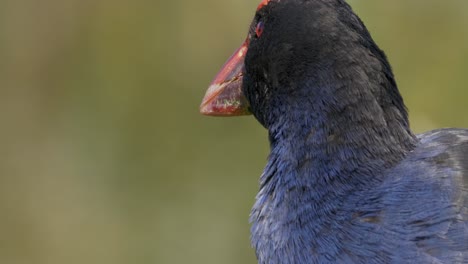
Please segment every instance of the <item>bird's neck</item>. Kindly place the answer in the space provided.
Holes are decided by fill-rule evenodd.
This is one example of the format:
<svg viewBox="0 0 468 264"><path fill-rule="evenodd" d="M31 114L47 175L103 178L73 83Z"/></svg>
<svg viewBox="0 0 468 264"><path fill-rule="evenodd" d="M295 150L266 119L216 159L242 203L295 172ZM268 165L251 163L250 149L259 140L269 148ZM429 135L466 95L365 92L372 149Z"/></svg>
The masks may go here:
<svg viewBox="0 0 468 264"><path fill-rule="evenodd" d="M281 103L274 103L276 111L267 125L271 147L271 152L267 171L270 167L277 171L273 176L266 173L262 176L262 183L268 181L267 177L290 177L290 184L308 184L315 189L322 187L327 190L328 182L338 180L343 183L349 182L355 187L355 181L365 181L372 180L383 171L400 161L415 147L417 139L410 129L407 111L393 77L390 67L384 62L377 70L370 68L360 68L354 64L342 62L349 67L325 71L314 76L326 76L322 78L309 77L302 85L302 89L294 89L295 93L285 98L277 98ZM364 72L365 74L357 75L352 72Z"/></svg>
<svg viewBox="0 0 468 264"><path fill-rule="evenodd" d="M384 119L355 120L351 117L342 112L343 117L336 120L326 120L318 121L305 116L288 119L280 126L269 131L271 150L268 167L272 167L279 171L284 170L284 174L275 173L275 176L294 176L296 182L306 181L314 187L322 183L338 180L343 182L357 180L369 180L402 160L414 147L416 143L416 138L407 127L401 125L397 122L388 122ZM374 112L367 115L379 115ZM262 177L269 177L265 173Z"/></svg>
<svg viewBox="0 0 468 264"><path fill-rule="evenodd" d="M348 191L347 186L354 189L358 185L368 184L373 181L379 181L383 171L393 166L404 158L414 147L416 143L416 138L407 127L401 125L397 122L386 121L382 119L356 120L342 112L343 117L336 120L318 120L313 117L296 114L295 118L286 118L283 124L269 131L271 146L271 151L268 164L261 178L261 188L267 188L271 193L283 188L282 193L289 188L305 187L314 192L318 200L322 196L337 199L330 196L329 192L339 195ZM367 113L371 116L379 114L373 113ZM338 184L342 190L333 185Z"/></svg>

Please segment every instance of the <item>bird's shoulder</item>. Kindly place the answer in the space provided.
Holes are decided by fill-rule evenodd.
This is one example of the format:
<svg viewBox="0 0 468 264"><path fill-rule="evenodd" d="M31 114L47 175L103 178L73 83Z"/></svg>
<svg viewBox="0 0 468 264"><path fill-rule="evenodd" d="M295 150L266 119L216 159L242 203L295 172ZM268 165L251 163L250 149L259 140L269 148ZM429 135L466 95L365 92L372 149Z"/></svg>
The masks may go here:
<svg viewBox="0 0 468 264"><path fill-rule="evenodd" d="M447 184L454 183L453 190L463 189L462 187L468 188L468 129L445 128L427 132L422 134L417 135L418 140L418 144L414 150L407 157L401 164L401 168L406 169L414 166L417 170L413 175L428 183Z"/></svg>
<svg viewBox="0 0 468 264"><path fill-rule="evenodd" d="M418 145L405 159L387 173L386 181L381 185L382 200L385 205L385 222L390 226L401 226L400 234L415 247L418 257L424 256L426 260L436 263L465 263L468 259L468 129L439 129L418 135Z"/></svg>
<svg viewBox="0 0 468 264"><path fill-rule="evenodd" d="M393 182L402 182L419 183L423 185L430 184L438 184L442 187L450 187L463 186L467 184L468 176L468 129L457 129L452 128L448 129L439 129L417 135L418 142L414 150L409 153L406 158L390 170L386 171L387 177L385 178ZM454 183L456 186L449 184Z"/></svg>

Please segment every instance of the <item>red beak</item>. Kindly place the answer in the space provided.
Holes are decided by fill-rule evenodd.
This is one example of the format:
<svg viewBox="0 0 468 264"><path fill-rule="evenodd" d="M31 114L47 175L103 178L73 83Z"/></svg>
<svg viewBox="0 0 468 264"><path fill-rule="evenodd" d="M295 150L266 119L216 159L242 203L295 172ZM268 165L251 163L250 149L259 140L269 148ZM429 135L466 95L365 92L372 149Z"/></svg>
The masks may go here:
<svg viewBox="0 0 468 264"><path fill-rule="evenodd" d="M230 57L211 83L202 101L200 108L200 112L205 115L216 116L235 116L252 114L248 111L249 106L246 98L242 92L242 82L244 71L244 62L248 47L248 40L246 40L240 48Z"/></svg>

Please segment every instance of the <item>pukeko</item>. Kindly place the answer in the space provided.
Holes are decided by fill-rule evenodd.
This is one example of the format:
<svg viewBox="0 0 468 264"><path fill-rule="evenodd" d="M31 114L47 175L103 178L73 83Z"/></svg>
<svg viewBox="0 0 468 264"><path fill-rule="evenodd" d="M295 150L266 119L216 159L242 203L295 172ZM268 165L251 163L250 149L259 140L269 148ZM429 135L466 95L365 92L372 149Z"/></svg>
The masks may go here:
<svg viewBox="0 0 468 264"><path fill-rule="evenodd" d="M245 42L226 63L209 87L201 106L201 114L220 116L251 114L268 130L271 149L267 164L260 179L260 189L251 213L251 241L260 264L357 263L468 263L468 129L440 129L416 135L410 130L407 112L385 54L375 43L363 23L344 0L263 0L258 7Z"/></svg>

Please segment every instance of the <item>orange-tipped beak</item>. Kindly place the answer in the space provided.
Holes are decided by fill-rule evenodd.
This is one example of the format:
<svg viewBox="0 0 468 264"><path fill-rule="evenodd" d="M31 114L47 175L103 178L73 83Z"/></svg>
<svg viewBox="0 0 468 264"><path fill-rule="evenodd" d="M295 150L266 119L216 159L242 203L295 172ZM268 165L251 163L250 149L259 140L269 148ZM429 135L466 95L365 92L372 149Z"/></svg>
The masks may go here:
<svg viewBox="0 0 468 264"><path fill-rule="evenodd" d="M248 39L244 43L227 61L210 85L202 101L200 108L200 112L205 115L216 116L235 116L252 114L248 111L249 106L246 98L242 92L242 82L244 70L244 61L248 46Z"/></svg>

